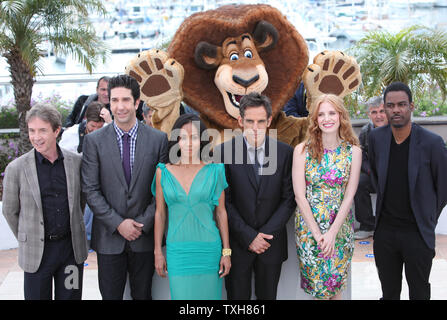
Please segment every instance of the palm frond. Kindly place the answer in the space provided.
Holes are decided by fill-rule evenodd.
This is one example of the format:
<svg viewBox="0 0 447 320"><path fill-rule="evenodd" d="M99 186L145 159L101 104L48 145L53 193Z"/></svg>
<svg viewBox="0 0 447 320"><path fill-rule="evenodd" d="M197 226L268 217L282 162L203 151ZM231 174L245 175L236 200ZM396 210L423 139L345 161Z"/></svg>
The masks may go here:
<svg viewBox="0 0 447 320"><path fill-rule="evenodd" d="M438 84L444 97L447 95L446 81L447 65L447 33L442 31L418 25L414 25L395 34L384 31L374 31L367 34L350 50L360 65L364 85L362 89L368 98L378 92L391 82L400 81L410 84L414 90L422 90L427 86L420 84L433 81Z"/></svg>
<svg viewBox="0 0 447 320"><path fill-rule="evenodd" d="M91 23L88 19L88 13L93 12L105 14L105 8L100 0L30 0L26 1L1 1L0 6L1 10L0 14L7 18L0 23L3 31L0 37L0 52L13 48L19 48L23 61L29 65L34 75L38 69L37 65L40 58L39 45L45 41L49 41L56 51L72 54L91 72L96 63L97 55L104 61L109 50L102 41L96 37Z"/></svg>
<svg viewBox="0 0 447 320"><path fill-rule="evenodd" d="M23 6L23 1L9 0L0 0L0 20L3 21L9 16L13 13L18 12L20 11Z"/></svg>

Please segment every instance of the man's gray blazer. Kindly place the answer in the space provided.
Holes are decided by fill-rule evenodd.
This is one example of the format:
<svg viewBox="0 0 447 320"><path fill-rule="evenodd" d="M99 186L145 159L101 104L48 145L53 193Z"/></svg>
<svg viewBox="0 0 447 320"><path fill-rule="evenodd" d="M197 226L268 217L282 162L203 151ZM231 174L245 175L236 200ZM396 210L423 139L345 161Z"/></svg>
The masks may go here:
<svg viewBox="0 0 447 320"><path fill-rule="evenodd" d="M18 259L19 266L26 272L33 273L37 271L41 263L44 249L44 238L45 234L42 204L36 165L35 150L32 150L13 161L7 166L4 179L2 211L11 229L18 241L19 246ZM87 242L83 217L84 204L81 200L81 184L80 180L81 166L81 156L61 148L64 159L64 166L66 175L71 234L75 261L79 264L84 262L88 255Z"/></svg>
<svg viewBox="0 0 447 320"><path fill-rule="evenodd" d="M130 218L144 225L142 234L137 240L129 242L133 252L145 252L153 250L153 229L155 210L155 201L150 191L152 180L155 174L156 166L159 162L167 162L167 137L165 133L141 124L138 126L135 150L135 156L130 185L129 187L125 179L116 133L113 124L111 124L85 136L83 148L82 177L82 190L86 197L88 204L94 215L92 227L91 248L101 254L119 254L124 251L126 240L118 233L117 228L125 219Z"/></svg>

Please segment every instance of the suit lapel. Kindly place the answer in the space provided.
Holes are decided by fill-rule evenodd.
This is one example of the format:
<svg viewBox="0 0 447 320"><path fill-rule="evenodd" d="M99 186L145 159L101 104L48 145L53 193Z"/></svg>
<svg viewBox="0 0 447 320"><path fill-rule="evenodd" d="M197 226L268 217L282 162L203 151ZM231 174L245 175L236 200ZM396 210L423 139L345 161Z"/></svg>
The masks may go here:
<svg viewBox="0 0 447 320"><path fill-rule="evenodd" d="M409 184L410 198L414 193L418 171L420 164L420 154L422 154L418 151L419 143L420 143L419 128L412 123L412 130L410 136L409 154L408 167L408 174Z"/></svg>
<svg viewBox="0 0 447 320"><path fill-rule="evenodd" d="M62 150L62 152L64 156L64 167L66 176L67 188L67 193L69 208L70 216L72 215L73 209L74 200L75 182L75 174L74 169L73 158L69 155L63 152Z"/></svg>
<svg viewBox="0 0 447 320"><path fill-rule="evenodd" d="M35 154L35 150L33 149L26 154L26 164L24 169L26 178L30 188L33 197L36 203L40 213L43 217L43 211L42 207L40 189L38 179L36 164Z"/></svg>
<svg viewBox="0 0 447 320"><path fill-rule="evenodd" d="M258 184L257 184L253 166L253 164L251 164L249 160L247 147L242 135L236 137L235 141L233 141L237 144L234 146L233 151L234 152L233 157L235 157L238 151L236 147L241 144L242 144L243 154L243 168L247 175L250 182L255 190L259 189L258 188ZM236 141L236 139L241 139L240 141Z"/></svg>
<svg viewBox="0 0 447 320"><path fill-rule="evenodd" d="M385 132L384 137L380 137L382 141L378 143L381 147L378 151L376 155L376 160L378 157L378 163L379 165L377 169L379 177L379 187L382 195L384 193L387 177L387 173L389 162L390 147L392 136L391 128L389 127Z"/></svg>
<svg viewBox="0 0 447 320"><path fill-rule="evenodd" d="M114 172L118 177L125 190L128 191L128 187L127 183L125 179L123 166L117 140L117 135L113 126L113 124L109 124L106 129L109 132L105 132L105 136L106 141L105 145L107 146L105 149L106 154L104 158L106 161L110 161L115 169Z"/></svg>
<svg viewBox="0 0 447 320"><path fill-rule="evenodd" d="M267 135L266 135L265 139L264 152L264 160L262 164L261 164L263 168L263 173L260 177L259 188L258 193L260 193L264 192L264 189L268 186L270 178L270 175L264 175L265 171L266 164L266 160L269 159L270 145L269 143L270 141Z"/></svg>

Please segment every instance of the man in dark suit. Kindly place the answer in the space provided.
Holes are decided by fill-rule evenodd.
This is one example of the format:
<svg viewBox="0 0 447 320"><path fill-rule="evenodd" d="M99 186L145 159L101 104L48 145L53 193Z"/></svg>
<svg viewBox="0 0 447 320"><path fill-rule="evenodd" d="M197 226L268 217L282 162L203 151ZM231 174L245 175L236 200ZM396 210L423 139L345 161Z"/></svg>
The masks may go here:
<svg viewBox="0 0 447 320"><path fill-rule="evenodd" d="M226 208L229 216L230 236L230 245L232 249L232 271L226 278L226 286L228 299L251 299L252 271L255 275L255 294L258 299L276 299L277 287L283 261L287 260L287 243L286 224L296 207L292 184L291 173L293 150L290 146L265 135L272 119L271 103L268 98L257 93L252 93L243 97L240 103L240 115L238 121L243 130L243 135L239 135L217 147L215 151L225 165L227 180L230 187L225 190Z"/></svg>
<svg viewBox="0 0 447 320"><path fill-rule="evenodd" d="M447 201L447 149L441 137L411 122L411 114L414 109L411 92L407 85L395 81L384 90L384 104L389 125L372 130L369 137L369 156L373 183L377 186L376 225L374 240L374 255L382 287L383 299L400 299L403 266L405 266L405 272L408 285L410 299L430 299L430 288L429 277L435 252L435 228L440 214Z"/></svg>
<svg viewBox="0 0 447 320"><path fill-rule="evenodd" d="M136 113L140 100L140 90L137 81L125 74L110 79L108 87L112 113L114 117L113 123L84 137L82 172L82 189L86 196L88 204L94 214L92 229L91 247L97 252L99 287L103 299L122 300L128 272L132 299L151 299L152 276L154 272L153 229L155 206L150 190L150 186L155 173L156 165L167 160L167 134L138 123Z"/></svg>

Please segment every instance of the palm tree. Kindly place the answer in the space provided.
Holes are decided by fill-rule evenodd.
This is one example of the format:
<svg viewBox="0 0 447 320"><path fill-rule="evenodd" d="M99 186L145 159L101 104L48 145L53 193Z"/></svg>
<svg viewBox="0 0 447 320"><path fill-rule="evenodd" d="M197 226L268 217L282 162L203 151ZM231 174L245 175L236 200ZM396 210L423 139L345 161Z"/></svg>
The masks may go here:
<svg viewBox="0 0 447 320"><path fill-rule="evenodd" d="M91 73L100 58L105 61L108 51L104 43L96 36L94 28L88 18L88 13L93 12L105 15L106 11L100 0L0 0L0 52L8 64L13 88L16 107L19 114L19 124L20 132L19 151L21 155L31 148L28 139L27 127L25 121L26 113L30 108L31 96L36 74L43 72L39 64L40 57L44 54L43 45L46 44L51 46L55 54L73 55Z"/></svg>
<svg viewBox="0 0 447 320"><path fill-rule="evenodd" d="M392 34L386 31L373 31L369 33L348 51L357 59L361 69L364 93L366 98L379 95L386 86L395 81L407 83L417 96L421 96L427 88L437 84L444 100L447 94L446 82L447 78L447 33L442 31L433 29L423 26L413 26L402 30L396 34Z"/></svg>

